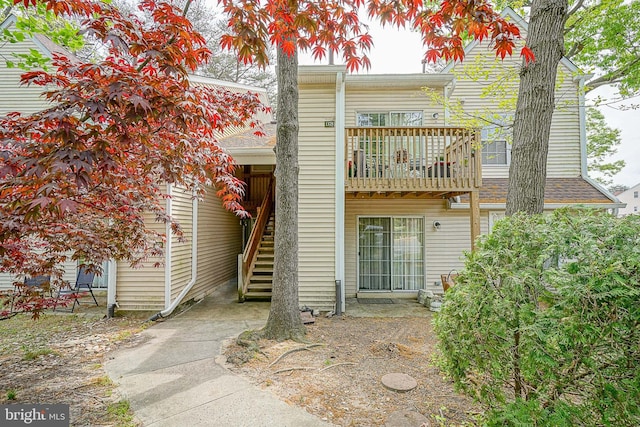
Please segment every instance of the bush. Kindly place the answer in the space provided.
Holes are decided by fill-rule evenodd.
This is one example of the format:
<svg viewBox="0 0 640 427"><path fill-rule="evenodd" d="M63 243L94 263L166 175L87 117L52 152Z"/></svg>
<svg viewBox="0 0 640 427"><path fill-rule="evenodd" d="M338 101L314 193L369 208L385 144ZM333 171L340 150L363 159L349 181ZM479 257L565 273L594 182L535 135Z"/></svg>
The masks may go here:
<svg viewBox="0 0 640 427"><path fill-rule="evenodd" d="M572 426L577 425L640 426L640 216L631 215L621 219L597 211L561 209L550 215L514 215L498 222L490 234L480 239L475 252L466 254L465 267L456 280L456 286L447 292L442 309L435 321L441 355L440 366L454 380L456 387L487 406L486 421L488 425L517 425Z"/></svg>

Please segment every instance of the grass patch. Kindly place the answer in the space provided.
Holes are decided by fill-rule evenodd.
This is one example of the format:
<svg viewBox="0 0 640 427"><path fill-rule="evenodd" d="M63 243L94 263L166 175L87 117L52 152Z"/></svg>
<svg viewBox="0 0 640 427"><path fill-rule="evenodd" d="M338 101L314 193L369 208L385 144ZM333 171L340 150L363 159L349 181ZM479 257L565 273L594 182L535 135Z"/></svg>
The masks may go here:
<svg viewBox="0 0 640 427"><path fill-rule="evenodd" d="M128 400L122 400L109 405L108 404L107 411L108 414L115 423L117 425L121 427L135 427L139 425L134 419L133 413L130 407L130 404Z"/></svg>
<svg viewBox="0 0 640 427"><path fill-rule="evenodd" d="M8 391L7 389L6 396L7 400L11 401L12 400L16 400L17 396L17 392L15 390L11 389L9 389Z"/></svg>
<svg viewBox="0 0 640 427"><path fill-rule="evenodd" d="M34 320L27 314L21 314L9 319L0 322L0 355L5 355L18 352L22 350L26 347L30 349L35 348L45 347L50 340L57 335L70 332L81 327L86 321L75 316L60 316L43 314L38 320Z"/></svg>
<svg viewBox="0 0 640 427"><path fill-rule="evenodd" d="M112 380L106 375L102 375L104 376L96 377L92 378L89 382L90 384L99 386L108 387L114 386L114 384Z"/></svg>
<svg viewBox="0 0 640 427"><path fill-rule="evenodd" d="M24 346L22 349L24 353L22 359L25 361L32 361L36 359L41 356L44 356L52 354L55 355L59 355L51 349L46 347L42 348L30 349Z"/></svg>

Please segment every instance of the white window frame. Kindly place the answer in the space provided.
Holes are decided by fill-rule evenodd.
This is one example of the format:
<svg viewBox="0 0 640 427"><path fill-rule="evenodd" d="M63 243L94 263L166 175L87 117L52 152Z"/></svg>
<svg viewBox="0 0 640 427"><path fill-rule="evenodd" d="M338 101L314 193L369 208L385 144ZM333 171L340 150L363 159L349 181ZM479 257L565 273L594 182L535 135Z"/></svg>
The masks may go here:
<svg viewBox="0 0 640 427"><path fill-rule="evenodd" d="M366 110L361 111L356 111L355 123L357 127L377 127L375 126L383 127L416 127L423 126L424 120L424 112L421 110L390 110L382 111ZM395 125L391 124L392 120L392 115L396 115L405 114L420 114L420 124L400 125ZM363 115L384 115L385 119L385 125L372 125L362 124L360 121L360 116Z"/></svg>
<svg viewBox="0 0 640 427"><path fill-rule="evenodd" d="M390 264L390 279L391 281L389 290L376 290L360 289L360 255L359 251L360 233L360 218L388 218L391 224L390 231L391 252L393 252L393 220L396 219L406 218L413 219L422 219L422 238L423 246L422 250L423 276L423 288L426 288L427 282L426 233L426 226L427 222L425 216L415 215L358 215L356 218L356 245L355 249L356 263L356 292L369 292L373 293L378 292L390 292L394 293L403 292L416 292L419 290L393 290L393 255L392 253L389 260Z"/></svg>
<svg viewBox="0 0 640 427"><path fill-rule="evenodd" d="M511 145L509 136L505 130L498 124L492 124L485 127L481 130L482 154L482 166L491 168L494 167L506 167L510 165L511 161ZM505 145L505 163L489 163L485 162L485 147L489 144L501 143L502 141ZM493 119L497 122L501 122L505 127L509 120L511 120L508 115L503 114Z"/></svg>
<svg viewBox="0 0 640 427"><path fill-rule="evenodd" d="M506 217L505 212L506 211L490 211L489 214L488 229L489 227L488 231L491 232L496 222Z"/></svg>

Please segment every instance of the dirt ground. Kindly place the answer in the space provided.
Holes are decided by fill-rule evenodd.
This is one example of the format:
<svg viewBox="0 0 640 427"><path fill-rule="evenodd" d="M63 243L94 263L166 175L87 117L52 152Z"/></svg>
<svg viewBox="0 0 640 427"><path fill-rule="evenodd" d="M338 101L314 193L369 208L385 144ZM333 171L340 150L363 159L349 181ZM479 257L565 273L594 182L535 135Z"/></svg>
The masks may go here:
<svg viewBox="0 0 640 427"><path fill-rule="evenodd" d="M138 426L126 401L117 395L115 386L106 374L103 367L104 355L117 348L139 344L141 339L139 333L144 327L141 318L126 318L100 319L100 316L45 313L40 320L34 321L27 315L21 315L0 322L0 403L61 403L70 404L70 420L72 426L108 426L129 427Z"/></svg>
<svg viewBox="0 0 640 427"><path fill-rule="evenodd" d="M435 338L430 318L359 318L345 316L332 318L318 317L315 323L307 327L309 344L288 342L259 341L260 352L245 364L239 364L246 348L231 341L225 350L226 360L237 363L230 368L265 388L269 389L288 403L299 406L323 419L340 426L365 426L402 425L390 422L393 412L407 410L420 413L424 418L414 426L474 426L474 417L480 410L470 399L456 393L450 383L433 364ZM381 384L382 376L389 373L404 373L414 378L418 384L416 388L404 393L389 390ZM309 348L288 353L290 349Z"/></svg>

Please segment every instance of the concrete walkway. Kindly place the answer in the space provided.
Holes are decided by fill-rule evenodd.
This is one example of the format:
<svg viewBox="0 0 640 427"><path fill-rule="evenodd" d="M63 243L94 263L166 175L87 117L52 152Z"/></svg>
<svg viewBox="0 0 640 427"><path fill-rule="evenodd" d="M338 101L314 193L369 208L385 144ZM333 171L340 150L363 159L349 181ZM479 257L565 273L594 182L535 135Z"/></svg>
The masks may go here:
<svg viewBox="0 0 640 427"><path fill-rule="evenodd" d="M144 344L117 352L106 364L107 373L129 401L134 412L144 426L174 426L269 427L330 426L302 409L288 405L269 392L261 389L228 370L218 361L223 340L249 329L256 329L263 326L268 316L269 304L257 302L234 303L235 293L233 289L225 288L173 318L156 324L142 333L149 338Z"/></svg>

